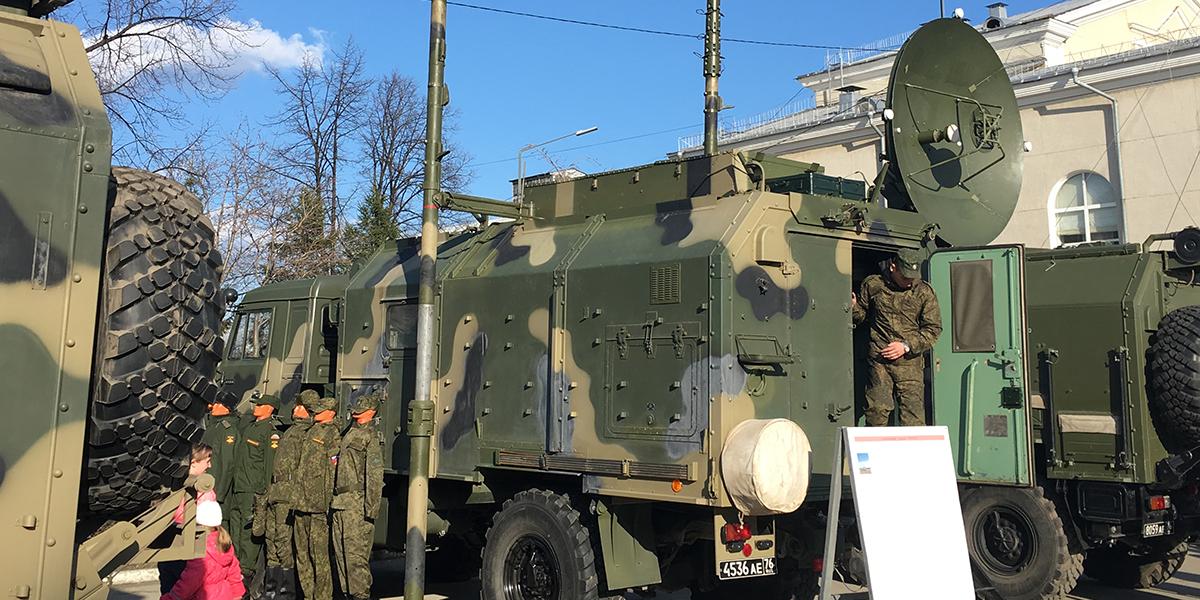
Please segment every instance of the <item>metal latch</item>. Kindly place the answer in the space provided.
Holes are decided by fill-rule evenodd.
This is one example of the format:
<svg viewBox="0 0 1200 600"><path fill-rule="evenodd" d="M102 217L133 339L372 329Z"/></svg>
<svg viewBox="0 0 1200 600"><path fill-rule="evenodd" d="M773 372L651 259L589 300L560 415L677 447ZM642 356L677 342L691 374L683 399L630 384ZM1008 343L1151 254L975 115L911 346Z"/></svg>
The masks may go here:
<svg viewBox="0 0 1200 600"><path fill-rule="evenodd" d="M683 343L686 331L681 324L677 324L672 331L672 342L676 358L683 358L684 350L684 345Z"/></svg>

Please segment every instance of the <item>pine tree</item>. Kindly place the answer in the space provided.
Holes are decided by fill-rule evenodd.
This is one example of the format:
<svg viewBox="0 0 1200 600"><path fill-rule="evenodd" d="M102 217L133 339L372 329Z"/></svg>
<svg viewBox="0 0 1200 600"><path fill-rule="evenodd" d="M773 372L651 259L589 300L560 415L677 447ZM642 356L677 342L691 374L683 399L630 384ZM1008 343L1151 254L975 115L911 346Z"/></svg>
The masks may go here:
<svg viewBox="0 0 1200 600"><path fill-rule="evenodd" d="M363 264L383 244L395 240L399 235L399 230L387 200L379 189L375 189L359 204L357 222L349 227L345 235L345 248L347 260L352 264Z"/></svg>

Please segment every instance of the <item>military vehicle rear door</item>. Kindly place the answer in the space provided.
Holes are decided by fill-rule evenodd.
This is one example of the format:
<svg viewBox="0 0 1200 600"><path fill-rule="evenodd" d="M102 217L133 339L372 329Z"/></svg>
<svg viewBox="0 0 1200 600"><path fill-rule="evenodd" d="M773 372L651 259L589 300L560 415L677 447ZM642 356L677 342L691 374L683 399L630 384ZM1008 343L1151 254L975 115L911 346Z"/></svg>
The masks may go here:
<svg viewBox="0 0 1200 600"><path fill-rule="evenodd" d="M934 423L948 426L954 449L958 478L963 481L1031 485L1031 435L1025 335L1023 247L1015 246L939 250L930 257L928 281L938 296L944 330L931 352L932 392Z"/></svg>

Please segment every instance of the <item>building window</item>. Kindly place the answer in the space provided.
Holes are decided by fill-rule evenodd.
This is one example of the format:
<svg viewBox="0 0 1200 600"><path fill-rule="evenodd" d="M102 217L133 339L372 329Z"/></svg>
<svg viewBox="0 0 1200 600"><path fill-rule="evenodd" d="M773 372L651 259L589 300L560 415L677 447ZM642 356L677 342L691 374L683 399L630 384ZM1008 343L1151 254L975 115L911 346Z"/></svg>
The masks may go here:
<svg viewBox="0 0 1200 600"><path fill-rule="evenodd" d="M1051 220L1051 236L1056 247L1098 242L1116 244L1123 240L1121 201L1108 181L1102 176L1093 172L1080 172L1070 176L1057 188L1051 200L1050 214Z"/></svg>

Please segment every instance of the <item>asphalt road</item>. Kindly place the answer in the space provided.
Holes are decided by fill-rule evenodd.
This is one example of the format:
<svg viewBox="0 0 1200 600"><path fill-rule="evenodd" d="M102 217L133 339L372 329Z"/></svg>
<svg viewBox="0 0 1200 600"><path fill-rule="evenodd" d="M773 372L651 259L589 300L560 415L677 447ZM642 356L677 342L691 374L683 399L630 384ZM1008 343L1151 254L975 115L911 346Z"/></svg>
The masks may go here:
<svg viewBox="0 0 1200 600"><path fill-rule="evenodd" d="M1071 598L1082 600L1200 600L1200 545L1194 545L1183 567L1171 580L1152 590L1126 590L1109 588L1087 579L1081 581ZM398 561L375 563L376 583L374 592L382 598L399 600L403 595L402 566ZM137 583L128 583L115 586L109 600L158 600L158 581L145 581ZM431 586L426 596L429 600L465 600L479 598L479 590L477 581L447 586ZM691 597L687 591L656 595L656 600L687 600ZM834 594L859 591L837 584Z"/></svg>

